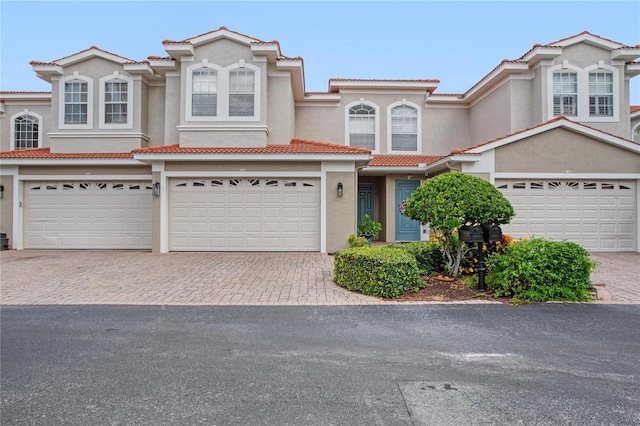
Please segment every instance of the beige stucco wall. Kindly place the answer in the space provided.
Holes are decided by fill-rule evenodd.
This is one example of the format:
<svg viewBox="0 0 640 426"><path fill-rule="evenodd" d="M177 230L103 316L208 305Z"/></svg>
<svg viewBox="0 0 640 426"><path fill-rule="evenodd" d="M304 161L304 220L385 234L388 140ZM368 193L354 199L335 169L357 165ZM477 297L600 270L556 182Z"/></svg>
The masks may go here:
<svg viewBox="0 0 640 426"><path fill-rule="evenodd" d="M3 185L4 191L1 199L0 200L0 233L5 233L9 239L9 246L12 247L13 235L13 176L8 176L0 176L0 185Z"/></svg>
<svg viewBox="0 0 640 426"><path fill-rule="evenodd" d="M326 217L327 228L326 239L326 249L328 253L334 253L337 251L348 247L348 237L356 232L356 209L357 189L356 176L354 172L328 172L326 179L327 196ZM342 182L343 186L343 197L338 197L335 188L337 188L338 182Z"/></svg>
<svg viewBox="0 0 640 426"><path fill-rule="evenodd" d="M149 137L148 146L160 146L164 145L165 106L166 89L164 85L159 86L150 86L146 89L148 94L147 101L147 110L146 112L148 127L145 131Z"/></svg>
<svg viewBox="0 0 640 426"><path fill-rule="evenodd" d="M278 72L271 69L274 66L270 65L266 93L266 109L261 112L267 119L269 131L268 140L268 144L273 145L281 145L288 144L294 136L295 115L293 93L290 72Z"/></svg>
<svg viewBox="0 0 640 426"><path fill-rule="evenodd" d="M42 137L42 143L40 147L48 147L50 144L47 134L51 129L53 122L51 114L51 107L49 103L26 101L14 101L10 100L4 102L5 112L0 115L0 151L8 151L14 148L11 144L11 137L12 127L11 118L16 114L22 114L26 110L37 114L42 117L39 130Z"/></svg>
<svg viewBox="0 0 640 426"><path fill-rule="evenodd" d="M454 149L462 149L471 145L470 141L469 108L444 106L430 106L426 107L423 120L423 145L422 153L426 155L447 155Z"/></svg>
<svg viewBox="0 0 640 426"><path fill-rule="evenodd" d="M295 106L295 138L345 145L345 128L343 108L338 104L329 104L306 106Z"/></svg>
<svg viewBox="0 0 640 426"><path fill-rule="evenodd" d="M511 133L511 113L510 109L511 99L511 87L509 83L505 83L480 100L471 107L470 112L470 135L471 145L484 142Z"/></svg>
<svg viewBox="0 0 640 426"><path fill-rule="evenodd" d="M562 128L558 128L553 130L500 147L495 150L495 172L547 173L564 173L568 171L575 173L640 173L640 155Z"/></svg>

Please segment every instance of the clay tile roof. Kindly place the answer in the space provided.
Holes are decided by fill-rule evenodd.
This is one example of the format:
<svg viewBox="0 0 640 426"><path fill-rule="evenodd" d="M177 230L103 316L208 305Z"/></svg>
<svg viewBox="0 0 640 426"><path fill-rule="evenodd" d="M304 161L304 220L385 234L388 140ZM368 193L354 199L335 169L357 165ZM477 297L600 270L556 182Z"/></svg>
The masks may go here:
<svg viewBox="0 0 640 426"><path fill-rule="evenodd" d="M133 153L51 153L49 148L36 148L34 149L29 149L9 151L0 152L0 158L11 159L18 159L22 158L27 159L120 159L133 158Z"/></svg>
<svg viewBox="0 0 640 426"><path fill-rule="evenodd" d="M568 121L581 126L624 141L635 143L635 142L621 137L581 123L571 120L564 116L558 116L546 122L524 129L487 141L462 149L456 149L452 150L451 155L458 154L472 154L474 153L467 152L473 149L479 147L520 134L527 132L534 129L539 128L554 122L563 121Z"/></svg>
<svg viewBox="0 0 640 426"><path fill-rule="evenodd" d="M369 167L417 167L421 164L430 164L444 158L441 156L432 156L410 155L375 155L369 164Z"/></svg>
<svg viewBox="0 0 640 426"><path fill-rule="evenodd" d="M3 95L48 95L52 94L52 92L48 91L0 91L0 96Z"/></svg>
<svg viewBox="0 0 640 426"><path fill-rule="evenodd" d="M440 83L440 80L434 79L360 79L338 78L330 78L330 81L341 82L381 82L386 83L390 82L405 83Z"/></svg>
<svg viewBox="0 0 640 426"><path fill-rule="evenodd" d="M249 154L278 154L282 153L291 154L369 154L370 150L356 147L297 139L293 139L289 145L268 145L265 147L247 147L249 148L235 147L205 148L195 148L180 147L178 144L153 147L143 148L133 150L133 153L176 154L202 153L203 154L230 154L234 153Z"/></svg>
<svg viewBox="0 0 640 426"><path fill-rule="evenodd" d="M640 105L633 105L631 106L630 107L630 113L634 113L635 112L640 111Z"/></svg>

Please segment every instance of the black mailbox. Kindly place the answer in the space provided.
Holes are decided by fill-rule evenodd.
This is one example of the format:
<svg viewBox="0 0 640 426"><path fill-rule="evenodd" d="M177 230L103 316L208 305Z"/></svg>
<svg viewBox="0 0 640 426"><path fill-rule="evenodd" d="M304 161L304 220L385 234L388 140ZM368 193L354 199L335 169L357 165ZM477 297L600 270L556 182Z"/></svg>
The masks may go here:
<svg viewBox="0 0 640 426"><path fill-rule="evenodd" d="M459 237L461 241L471 243L484 242L484 232L482 227L474 225L475 226L469 226L465 225L459 228Z"/></svg>
<svg viewBox="0 0 640 426"><path fill-rule="evenodd" d="M482 227L484 235L484 242L497 242L502 241L502 231L500 227L496 225L484 224L483 223Z"/></svg>

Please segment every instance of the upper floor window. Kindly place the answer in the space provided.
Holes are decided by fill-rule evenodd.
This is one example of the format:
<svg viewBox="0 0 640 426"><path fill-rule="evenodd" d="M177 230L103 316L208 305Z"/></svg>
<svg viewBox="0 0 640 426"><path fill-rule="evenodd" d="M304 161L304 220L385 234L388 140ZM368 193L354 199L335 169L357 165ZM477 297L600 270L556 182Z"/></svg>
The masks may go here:
<svg viewBox="0 0 640 426"><path fill-rule="evenodd" d="M376 148L376 111L373 106L362 103L351 107L350 107L348 112L349 116L349 145L352 146L365 148L375 152Z"/></svg>
<svg viewBox="0 0 640 426"><path fill-rule="evenodd" d="M127 122L127 110L128 82L114 81L105 83L105 114L104 118L106 124L112 124L117 123L119 124Z"/></svg>
<svg viewBox="0 0 640 426"><path fill-rule="evenodd" d="M185 105L185 121L190 122L252 121L260 121L260 68L241 59L238 63L223 67L210 63L206 58L188 67L186 73L186 97L189 101Z"/></svg>
<svg viewBox="0 0 640 426"><path fill-rule="evenodd" d="M566 116L580 122L620 122L620 110L624 110L620 88L620 70L602 60L584 68L571 64L567 59L547 69L547 79L549 83L546 88L547 98L547 118L551 119L556 116Z"/></svg>
<svg viewBox="0 0 640 426"><path fill-rule="evenodd" d="M553 115L558 116L562 115L567 116L578 116L578 83L577 74L573 72L555 72L553 75Z"/></svg>
<svg viewBox="0 0 640 426"><path fill-rule="evenodd" d="M65 77L60 80L59 113L59 127L71 129L87 129L92 128L93 122L93 80L88 77L82 76L77 72L72 73L74 74Z"/></svg>
<svg viewBox="0 0 640 426"><path fill-rule="evenodd" d="M191 98L192 104L192 116L217 116L217 71L208 69L203 70L197 70L192 72L192 94Z"/></svg>
<svg viewBox="0 0 640 426"><path fill-rule="evenodd" d="M115 71L114 73L100 79L100 128L132 128L132 106L133 82L132 78L125 74Z"/></svg>
<svg viewBox="0 0 640 426"><path fill-rule="evenodd" d="M13 125L12 140L12 145L16 150L33 148L37 148L40 146L41 134L40 129L41 117L38 115L28 111L12 116Z"/></svg>
<svg viewBox="0 0 640 426"><path fill-rule="evenodd" d="M242 68L234 70L229 73L229 116L234 116L250 117L254 115L254 103L255 77L253 71Z"/></svg>
<svg viewBox="0 0 640 426"><path fill-rule="evenodd" d="M609 72L591 72L589 75L589 116L613 116L614 105L613 104L613 74Z"/></svg>
<svg viewBox="0 0 640 426"><path fill-rule="evenodd" d="M76 81L64 83L64 124L88 124L88 85L86 82Z"/></svg>
<svg viewBox="0 0 640 426"><path fill-rule="evenodd" d="M401 151L418 152L418 116L417 109L405 104L391 108L391 151Z"/></svg>

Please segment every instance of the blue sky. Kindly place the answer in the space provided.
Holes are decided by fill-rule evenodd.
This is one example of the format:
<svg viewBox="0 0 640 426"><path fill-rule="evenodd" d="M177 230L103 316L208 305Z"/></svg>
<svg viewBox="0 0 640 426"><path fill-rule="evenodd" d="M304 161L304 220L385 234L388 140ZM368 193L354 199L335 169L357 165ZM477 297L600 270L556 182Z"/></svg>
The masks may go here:
<svg viewBox="0 0 640 426"><path fill-rule="evenodd" d="M640 45L640 1L535 1L465 2L411 1L407 2L367 1L281 1L233 2L211 1L109 1L0 1L1 65L0 90L49 91L50 85L36 77L29 64L30 60L49 61L75 53L93 45L135 60L144 60L150 55L166 56L162 43L163 39L181 40L225 26L230 29L266 41L279 40L283 55L304 57L306 91L327 91L328 78L440 79L437 93L464 93L504 59L516 59L537 43L545 44L586 31L629 45ZM632 80L631 104L640 104L640 75Z"/></svg>

